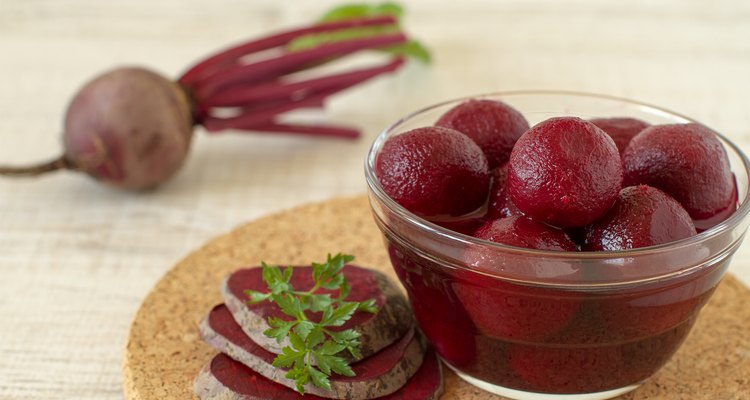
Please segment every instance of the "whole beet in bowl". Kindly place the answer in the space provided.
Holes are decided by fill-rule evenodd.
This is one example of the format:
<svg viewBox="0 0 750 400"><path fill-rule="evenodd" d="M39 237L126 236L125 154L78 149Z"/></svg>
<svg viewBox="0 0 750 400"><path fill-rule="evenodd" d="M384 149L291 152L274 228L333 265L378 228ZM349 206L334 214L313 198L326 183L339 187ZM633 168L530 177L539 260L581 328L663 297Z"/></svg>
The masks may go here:
<svg viewBox="0 0 750 400"><path fill-rule="evenodd" d="M635 389L666 363L686 338L700 311L723 276L747 229L749 160L732 142L717 134L727 154L736 182L738 209L727 219L695 236L660 245L621 251L595 252L557 252L514 247L483 240L461 233L463 221L455 221L455 225L433 223L405 209L385 193L374 168L379 154L388 139L413 129L433 125L441 115L467 99L459 99L431 106L402 118L379 134L368 154L365 171L373 215L384 237L393 268L406 289L419 326L446 364L462 378L485 390L514 399L608 399ZM521 112L531 126L552 117L573 116L583 118L632 117L654 124L690 123L695 121L670 111L623 99L589 94L539 91L497 93L472 98L500 100Z"/></svg>

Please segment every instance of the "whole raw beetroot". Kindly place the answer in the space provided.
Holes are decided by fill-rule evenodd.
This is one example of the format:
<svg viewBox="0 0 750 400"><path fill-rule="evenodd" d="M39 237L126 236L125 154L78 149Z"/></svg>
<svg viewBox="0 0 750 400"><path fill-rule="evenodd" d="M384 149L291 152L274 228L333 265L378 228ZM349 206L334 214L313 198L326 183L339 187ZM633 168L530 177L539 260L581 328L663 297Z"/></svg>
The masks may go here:
<svg viewBox="0 0 750 400"><path fill-rule="evenodd" d="M177 84L153 72L140 68L119 68L101 75L85 85L71 101L66 114L64 135L65 159L76 169L80 170L105 183L129 189L146 189L154 187L168 179L178 171L187 156L192 134L192 119L188 97Z"/></svg>

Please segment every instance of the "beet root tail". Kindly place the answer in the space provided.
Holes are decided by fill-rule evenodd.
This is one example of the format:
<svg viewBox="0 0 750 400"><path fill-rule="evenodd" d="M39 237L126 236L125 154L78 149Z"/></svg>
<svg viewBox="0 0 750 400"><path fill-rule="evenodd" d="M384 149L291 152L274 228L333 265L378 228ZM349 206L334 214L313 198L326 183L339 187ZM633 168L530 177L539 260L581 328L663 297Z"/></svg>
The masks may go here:
<svg viewBox="0 0 750 400"><path fill-rule="evenodd" d="M20 167L10 166L0 166L0 176L17 177L33 177L59 170L73 170L77 169L73 163L64 156L62 156L54 160L45 163L29 166Z"/></svg>

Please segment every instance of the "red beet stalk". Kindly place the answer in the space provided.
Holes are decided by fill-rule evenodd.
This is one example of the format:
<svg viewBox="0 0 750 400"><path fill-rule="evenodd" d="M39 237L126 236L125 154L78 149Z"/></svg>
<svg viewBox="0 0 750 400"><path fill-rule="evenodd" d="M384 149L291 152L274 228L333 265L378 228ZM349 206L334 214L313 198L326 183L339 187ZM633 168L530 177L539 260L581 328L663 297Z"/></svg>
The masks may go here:
<svg viewBox="0 0 750 400"><path fill-rule="evenodd" d="M279 131L284 127L292 128L287 133L355 138L359 135L355 130L324 125L303 127L279 123L277 119L286 112L305 107L321 107L326 98L340 91L385 73L393 72L403 64L403 59L399 57L386 64L350 72L340 73L303 80L292 81L288 75L319 66L340 58L363 50L378 49L407 42L407 37L401 33L387 34L324 44L310 49L290 52L283 47L299 37L313 33L327 32L358 27L395 26L396 21L393 17L387 16L321 24L289 31L239 45L212 56L188 70L179 80L191 95L195 111L195 123L203 125L210 133L228 129L260 131L262 127L273 127L273 131ZM243 63L244 59L256 52L276 50L276 56L260 60ZM227 110L231 116L226 118Z"/></svg>
<svg viewBox="0 0 750 400"><path fill-rule="evenodd" d="M369 27L395 24L395 19L391 16L382 16L378 17L333 22L305 27L284 32L259 39L249 41L222 51L200 62L185 72L178 82L184 85L189 86L197 80L203 78L224 66L235 63L239 59L252 53L258 52L285 45L302 36L310 34L321 33L350 28Z"/></svg>
<svg viewBox="0 0 750 400"><path fill-rule="evenodd" d="M266 85L266 90L271 100L280 97L286 101L263 107L262 98L257 97L259 93L262 94L262 87L256 93L251 86L246 91L236 92L238 96L245 95L254 101L249 102L239 101L233 105L240 106L256 105L256 107L245 109L240 115L228 118L222 118L209 115L202 122L205 128L211 132L227 129L254 129L257 125L266 123L282 113L303 107L309 107L318 105L328 96L385 72L393 71L403 64L403 59L398 58L387 64L379 67L348 73L341 74L287 85Z"/></svg>

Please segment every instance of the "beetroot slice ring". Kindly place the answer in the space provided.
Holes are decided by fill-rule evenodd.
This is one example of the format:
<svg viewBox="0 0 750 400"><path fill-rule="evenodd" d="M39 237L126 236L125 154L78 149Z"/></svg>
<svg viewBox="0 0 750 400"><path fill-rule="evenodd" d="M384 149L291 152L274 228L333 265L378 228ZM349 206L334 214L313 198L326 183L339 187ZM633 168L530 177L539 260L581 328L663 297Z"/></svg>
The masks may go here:
<svg viewBox="0 0 750 400"><path fill-rule="evenodd" d="M403 336L413 323L413 317L406 299L392 282L384 275L376 271L347 264L342 271L351 287L347 301L363 301L369 299L375 299L378 309L376 314L357 312L342 326L329 328L333 331L353 329L360 333L360 349L362 358L366 358L391 344ZM221 292L227 306L247 336L270 352L280 354L283 347L289 346L288 338L279 343L274 339L266 336L262 333L271 327L267 324L268 316L287 320L291 320L275 303L267 302L248 304L249 297L243 292L248 289L257 291L266 292L267 288L262 279L262 268L257 268L241 269L229 275L222 284ZM311 266L294 268L291 284L298 290L309 290L313 285ZM319 319L319 315L307 311L307 317L315 322Z"/></svg>
<svg viewBox="0 0 750 400"><path fill-rule="evenodd" d="M394 392L404 385L422 364L424 355L424 345L412 326L400 340L372 356L351 366L357 376L345 377L334 374L330 379L332 390L328 391L309 384L305 386L305 392L329 398L365 399L383 396ZM295 388L295 380L284 377L286 370L271 366L276 354L269 352L249 338L235 321L225 305L217 305L200 324L200 331L204 340L213 347L254 370L260 375L290 388Z"/></svg>
<svg viewBox="0 0 750 400"><path fill-rule="evenodd" d="M317 400L322 398L318 396L307 394L303 396L293 390L265 378L246 366L232 359L228 356L220 353L215 356L200 372L194 383L194 392L202 400ZM405 399L426 400L437 400L443 392L442 366L431 349L426 355L422 364L414 376L402 387L392 394L379 398L385 400L401 400Z"/></svg>

